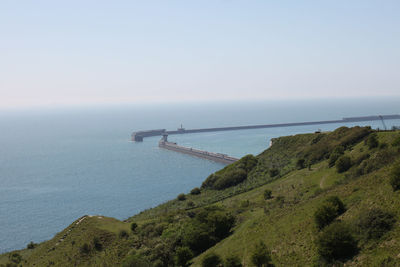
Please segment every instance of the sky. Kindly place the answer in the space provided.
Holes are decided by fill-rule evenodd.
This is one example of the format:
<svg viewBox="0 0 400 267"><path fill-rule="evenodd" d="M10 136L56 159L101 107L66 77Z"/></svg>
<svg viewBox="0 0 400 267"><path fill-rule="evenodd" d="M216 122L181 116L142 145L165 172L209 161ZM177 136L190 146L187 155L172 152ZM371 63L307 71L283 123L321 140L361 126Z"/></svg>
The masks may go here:
<svg viewBox="0 0 400 267"><path fill-rule="evenodd" d="M131 103L155 103L159 102L294 99L400 96L400 1L338 0L319 1L215 0L187 1L164 0L128 1L79 0L57 1L1 0L0 5L0 108L31 107Z"/></svg>

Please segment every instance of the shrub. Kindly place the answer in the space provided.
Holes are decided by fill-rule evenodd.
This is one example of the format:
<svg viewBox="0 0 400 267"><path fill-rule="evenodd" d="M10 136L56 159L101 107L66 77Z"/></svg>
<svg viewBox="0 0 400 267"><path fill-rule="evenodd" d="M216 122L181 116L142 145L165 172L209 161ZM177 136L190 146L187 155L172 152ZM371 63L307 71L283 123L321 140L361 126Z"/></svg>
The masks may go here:
<svg viewBox="0 0 400 267"><path fill-rule="evenodd" d="M314 214L314 219L319 230L330 224L334 219L340 215L345 212L345 207L343 203L338 197L334 196L333 196L326 199L323 204L320 205L317 209Z"/></svg>
<svg viewBox="0 0 400 267"><path fill-rule="evenodd" d="M219 266L222 262L222 260L220 256L212 252L204 256L204 258L202 260L202 267L215 267Z"/></svg>
<svg viewBox="0 0 400 267"><path fill-rule="evenodd" d="M148 267L152 266L147 260L142 257L138 255L128 255L123 261L121 265L123 267Z"/></svg>
<svg viewBox="0 0 400 267"><path fill-rule="evenodd" d="M400 136L397 136L392 143L392 146L400 146Z"/></svg>
<svg viewBox="0 0 400 267"><path fill-rule="evenodd" d="M379 144L378 139L376 134L372 134L368 137L367 142L367 147L368 145L369 149L372 149L378 147Z"/></svg>
<svg viewBox="0 0 400 267"><path fill-rule="evenodd" d="M194 219L185 225L182 230L182 244L189 247L196 255L204 251L222 239L226 237L231 233L231 229L235 222L235 218L231 214L227 213L220 209L212 207L202 209L195 215Z"/></svg>
<svg viewBox="0 0 400 267"><path fill-rule="evenodd" d="M233 256L229 256L225 259L224 263L224 267L241 267L243 266L238 256L234 255Z"/></svg>
<svg viewBox="0 0 400 267"><path fill-rule="evenodd" d="M38 245L36 244L32 241L27 245L27 249L33 249Z"/></svg>
<svg viewBox="0 0 400 267"><path fill-rule="evenodd" d="M267 266L272 266L270 253L267 248L264 242L260 241L260 242L256 244L255 249L252 254L251 256L251 260L254 265L258 267Z"/></svg>
<svg viewBox="0 0 400 267"><path fill-rule="evenodd" d="M221 190L238 184L242 182L247 178L247 174L245 170L241 169L236 169L238 170L233 170L226 172L214 182L214 189Z"/></svg>
<svg viewBox="0 0 400 267"><path fill-rule="evenodd" d="M185 194L182 193L178 195L177 198L179 201L183 201L187 199L186 198Z"/></svg>
<svg viewBox="0 0 400 267"><path fill-rule="evenodd" d="M246 171L247 174L249 172L257 165L258 161L256 157L250 154L243 157L238 161L237 166L237 167Z"/></svg>
<svg viewBox="0 0 400 267"><path fill-rule="evenodd" d="M190 193L190 194L195 195L199 195L201 192L199 188L197 187L195 188L193 188Z"/></svg>
<svg viewBox="0 0 400 267"><path fill-rule="evenodd" d="M342 156L336 161L335 165L336 165L337 172L340 173L347 171L352 165L350 157L346 156Z"/></svg>
<svg viewBox="0 0 400 267"><path fill-rule="evenodd" d="M9 256L9 260L13 263L18 264L22 261L22 257L19 253L15 252L11 253Z"/></svg>
<svg viewBox="0 0 400 267"><path fill-rule="evenodd" d="M305 159L298 159L296 162L296 168L299 169L304 169L305 167Z"/></svg>
<svg viewBox="0 0 400 267"><path fill-rule="evenodd" d="M342 154L335 153L331 153L331 156L330 154L328 165L329 163L329 167L333 167L335 164L337 160Z"/></svg>
<svg viewBox="0 0 400 267"><path fill-rule="evenodd" d="M351 233L349 227L344 224L345 223L337 222L326 227L317 239L317 247L319 255L323 258L328 261L339 260L343 260L347 259L351 257L357 253L357 243Z"/></svg>
<svg viewBox="0 0 400 267"><path fill-rule="evenodd" d="M279 170L275 168L269 170L269 175L270 177L274 177L278 175L279 175Z"/></svg>
<svg viewBox="0 0 400 267"><path fill-rule="evenodd" d="M390 173L390 184L392 187L394 191L396 191L400 189L400 165L398 161L397 163L392 169Z"/></svg>
<svg viewBox="0 0 400 267"><path fill-rule="evenodd" d="M129 236L128 232L125 230L120 230L119 233L119 237L122 238L128 238Z"/></svg>
<svg viewBox="0 0 400 267"><path fill-rule="evenodd" d="M192 259L194 255L190 248L186 247L179 247L176 251L176 265L184 267L189 266L189 260Z"/></svg>
<svg viewBox="0 0 400 267"><path fill-rule="evenodd" d="M137 223L133 222L132 224L131 222L130 228L132 232L136 232L134 231L136 230L138 226Z"/></svg>
<svg viewBox="0 0 400 267"><path fill-rule="evenodd" d="M285 197L280 195L276 197L275 202L280 206L278 207L282 208L285 202Z"/></svg>
<svg viewBox="0 0 400 267"><path fill-rule="evenodd" d="M265 200L271 199L272 197L272 191L268 189L266 189L265 191L264 189L264 194L263 195Z"/></svg>
<svg viewBox="0 0 400 267"><path fill-rule="evenodd" d="M329 167L333 167L335 164L338 158L344 154L344 147L342 146L337 146L332 152L330 155L329 160Z"/></svg>
<svg viewBox="0 0 400 267"><path fill-rule="evenodd" d="M196 255L204 251L210 247L215 244L216 240L212 236L207 226L207 225L195 221L185 226L183 230L182 239L182 244L189 247Z"/></svg>
<svg viewBox="0 0 400 267"><path fill-rule="evenodd" d="M83 254L89 254L91 250L91 249L89 245L90 244L84 243L80 248L80 252Z"/></svg>
<svg viewBox="0 0 400 267"><path fill-rule="evenodd" d="M386 149L388 146L388 144L386 143L380 143L379 145L379 149Z"/></svg>
<svg viewBox="0 0 400 267"><path fill-rule="evenodd" d="M103 244L101 243L99 238L98 237L94 237L92 241L93 246L97 251L101 251L103 247Z"/></svg>
<svg viewBox="0 0 400 267"><path fill-rule="evenodd" d="M356 224L359 233L362 238L367 240L370 239L378 239L382 236L388 231L391 230L396 220L393 214L380 209L374 208L373 209L365 210L361 213L358 220Z"/></svg>

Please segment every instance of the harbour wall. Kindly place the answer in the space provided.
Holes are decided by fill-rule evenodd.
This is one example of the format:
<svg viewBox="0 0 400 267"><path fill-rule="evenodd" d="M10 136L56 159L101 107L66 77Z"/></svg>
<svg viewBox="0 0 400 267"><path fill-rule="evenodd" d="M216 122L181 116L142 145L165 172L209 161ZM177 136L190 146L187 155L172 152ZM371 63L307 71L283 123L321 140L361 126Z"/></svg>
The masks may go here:
<svg viewBox="0 0 400 267"><path fill-rule="evenodd" d="M231 157L227 155L219 153L215 153L186 147L177 145L176 143L160 140L159 143L159 147L170 150L202 158L222 163L226 164L230 164L235 162L240 159L232 157Z"/></svg>
<svg viewBox="0 0 400 267"><path fill-rule="evenodd" d="M209 132L228 131L237 130L256 129L265 128L288 127L294 126L315 125L326 124L343 123L369 121L383 120L400 119L400 115L394 114L396 115L384 115L356 117L350 117L337 120L312 121L306 122L282 123L275 124L253 125L242 126L224 127L207 128L193 129L189 129L179 128L173 131L168 131L165 129L152 130L144 131L140 131L132 133L132 141L143 141L143 138L151 136L161 136L164 134L172 135L175 134L181 134L196 133Z"/></svg>

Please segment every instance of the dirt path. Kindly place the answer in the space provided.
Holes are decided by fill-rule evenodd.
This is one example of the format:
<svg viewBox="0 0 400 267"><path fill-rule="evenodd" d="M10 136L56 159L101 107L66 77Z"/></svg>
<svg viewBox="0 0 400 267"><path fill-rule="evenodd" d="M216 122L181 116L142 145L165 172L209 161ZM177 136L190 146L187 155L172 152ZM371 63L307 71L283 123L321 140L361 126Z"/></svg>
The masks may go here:
<svg viewBox="0 0 400 267"><path fill-rule="evenodd" d="M323 189L324 185L327 175L325 175L321 178L320 183L321 184L319 184L321 189Z"/></svg>

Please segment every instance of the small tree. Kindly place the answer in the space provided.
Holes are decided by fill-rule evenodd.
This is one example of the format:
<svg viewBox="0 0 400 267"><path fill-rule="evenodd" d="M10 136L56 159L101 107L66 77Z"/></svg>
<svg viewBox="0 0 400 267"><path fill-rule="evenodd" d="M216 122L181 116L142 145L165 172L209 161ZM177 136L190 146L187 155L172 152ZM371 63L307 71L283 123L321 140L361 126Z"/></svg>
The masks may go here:
<svg viewBox="0 0 400 267"><path fill-rule="evenodd" d="M396 191L400 189L400 165L398 161L397 163L392 169L390 173L390 183L394 191Z"/></svg>
<svg viewBox="0 0 400 267"><path fill-rule="evenodd" d="M222 262L222 261L221 257L213 252L210 253L206 255L205 256L202 261L202 267L218 267Z"/></svg>
<svg viewBox="0 0 400 267"><path fill-rule="evenodd" d="M35 248L37 244L36 244L32 241L27 245L27 249L34 249Z"/></svg>
<svg viewBox="0 0 400 267"><path fill-rule="evenodd" d="M183 201L187 199L186 198L185 194L181 193L182 194L179 194L177 198L179 201Z"/></svg>
<svg viewBox="0 0 400 267"><path fill-rule="evenodd" d="M136 224L138 223L132 222L130 226L132 232L136 232L134 231L136 230L138 225Z"/></svg>
<svg viewBox="0 0 400 267"><path fill-rule="evenodd" d="M340 215L345 212L345 207L343 203L338 197L334 196L333 196L326 199L323 204L320 205L317 209L314 214L314 219L318 228L321 229L330 224L334 219Z"/></svg>
<svg viewBox="0 0 400 267"><path fill-rule="evenodd" d="M271 262L271 258L270 253L267 248L264 242L260 241L260 242L256 244L255 249L252 255L251 256L251 260L254 265L258 267L269 266L273 266Z"/></svg>
<svg viewBox="0 0 400 267"><path fill-rule="evenodd" d="M340 173L347 171L351 166L352 165L350 157L346 156L342 156L336 161L335 165L336 165L337 172Z"/></svg>
<svg viewBox="0 0 400 267"><path fill-rule="evenodd" d="M201 193L201 190L197 187L195 188L193 188L190 193L190 194L195 195L197 195Z"/></svg>
<svg viewBox="0 0 400 267"><path fill-rule="evenodd" d="M264 199L267 200L272 198L272 191L268 189L265 190L263 196L264 194Z"/></svg>
<svg viewBox="0 0 400 267"><path fill-rule="evenodd" d="M241 267L243 266L238 256L234 255L233 256L229 256L225 259L224 263L224 267Z"/></svg>
<svg viewBox="0 0 400 267"><path fill-rule="evenodd" d="M326 227L323 231L319 236L317 240L317 247L319 255L327 261L342 260L348 259L357 253L357 243L352 235L350 230L348 226L340 222L336 222Z"/></svg>
<svg viewBox="0 0 400 267"><path fill-rule="evenodd" d="M176 251L176 265L184 267L189 266L189 262L191 258L192 259L194 255L190 248L186 247L179 247Z"/></svg>

